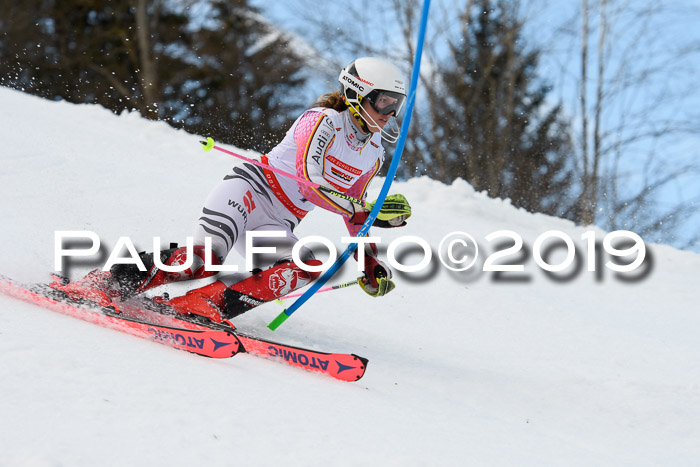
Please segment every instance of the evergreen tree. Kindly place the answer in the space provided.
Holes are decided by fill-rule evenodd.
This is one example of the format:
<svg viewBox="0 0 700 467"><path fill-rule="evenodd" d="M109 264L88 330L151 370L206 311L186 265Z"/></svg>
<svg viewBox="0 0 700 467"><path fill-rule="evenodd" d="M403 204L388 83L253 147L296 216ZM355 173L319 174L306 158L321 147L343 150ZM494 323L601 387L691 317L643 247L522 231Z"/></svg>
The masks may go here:
<svg viewBox="0 0 700 467"><path fill-rule="evenodd" d="M423 116L422 133L416 135L415 154L407 157L418 158L417 165L429 175L446 182L461 176L479 191L486 191L491 197L510 198L514 205L528 210L569 217L569 209L573 202L570 198L571 170L567 162L571 153L569 131L560 114L560 107L547 102L548 87L537 82L538 51L525 51L521 34L522 25L515 17L516 8L510 0L475 0L472 9L461 13L463 27L459 36L449 40L450 58L438 68L438 79L428 86L429 114Z"/></svg>
<svg viewBox="0 0 700 467"><path fill-rule="evenodd" d="M309 103L302 101L297 91L306 83L301 72L304 64L293 51L287 39L273 32L243 0L210 2L212 8L206 25L191 35L189 49L195 52L198 65L195 72L175 80L167 97L168 105L182 113L167 116L181 120L186 128L201 134L216 134L238 146L264 151L270 149L281 139L295 115ZM178 108L177 103L185 104Z"/></svg>
<svg viewBox="0 0 700 467"><path fill-rule="evenodd" d="M157 0L114 0L107 2L92 0L29 0L21 4L0 0L0 5L6 13L0 21L0 84L52 99L62 99L78 103L97 103L116 112L135 109L148 118L161 119L194 133L211 136L218 140L257 150L266 150L283 135L293 116L304 104L294 97L294 90L305 83L300 71L303 65L282 35L275 33L246 1L203 0L182 6L176 2L164 2Z"/></svg>

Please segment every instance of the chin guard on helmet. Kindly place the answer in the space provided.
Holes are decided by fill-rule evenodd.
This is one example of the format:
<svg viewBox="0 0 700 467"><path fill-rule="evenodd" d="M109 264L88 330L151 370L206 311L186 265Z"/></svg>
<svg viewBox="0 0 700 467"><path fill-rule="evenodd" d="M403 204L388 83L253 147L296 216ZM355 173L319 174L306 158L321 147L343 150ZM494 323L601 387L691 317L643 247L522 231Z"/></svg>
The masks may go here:
<svg viewBox="0 0 700 467"><path fill-rule="evenodd" d="M351 114L357 121L361 129L365 132L370 132L367 123L361 115L360 112L361 107L359 104L362 98L356 99L357 105L353 102L348 99L345 94L342 94L342 98ZM355 101L355 99L352 100Z"/></svg>

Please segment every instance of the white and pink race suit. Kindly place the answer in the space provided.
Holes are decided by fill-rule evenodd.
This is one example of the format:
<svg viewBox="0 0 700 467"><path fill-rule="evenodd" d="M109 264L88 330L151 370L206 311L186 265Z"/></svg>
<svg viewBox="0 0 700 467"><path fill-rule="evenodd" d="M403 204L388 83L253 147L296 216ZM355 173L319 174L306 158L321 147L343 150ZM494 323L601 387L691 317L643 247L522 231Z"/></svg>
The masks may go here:
<svg viewBox="0 0 700 467"><path fill-rule="evenodd" d="M349 223L354 210L351 202L322 192L310 186L299 183L293 179L249 163L244 163L236 167L214 189L206 200L195 233L195 244L202 244L206 236L211 237L214 252L222 262L233 247L245 257L245 241L244 232L254 230L284 230L287 235L287 242L276 242L277 258L291 258L291 250L297 239L292 232L304 216L316 206L343 215L350 235L355 236L362 226ZM340 112L326 108L313 108L303 113L295 122L279 144L261 159L263 163L358 199L364 199L371 180L379 171L384 161L385 153L379 133L362 134L353 123L349 111ZM304 253L312 256L310 250ZM268 260L266 265L274 263Z"/></svg>

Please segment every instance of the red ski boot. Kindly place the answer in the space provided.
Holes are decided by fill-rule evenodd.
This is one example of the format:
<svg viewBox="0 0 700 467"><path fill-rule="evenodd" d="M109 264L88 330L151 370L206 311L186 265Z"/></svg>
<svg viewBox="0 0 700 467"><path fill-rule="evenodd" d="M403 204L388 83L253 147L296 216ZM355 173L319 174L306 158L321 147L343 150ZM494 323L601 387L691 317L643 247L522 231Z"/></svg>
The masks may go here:
<svg viewBox="0 0 700 467"><path fill-rule="evenodd" d="M221 311L223 307L223 294L226 287L222 282L218 281L200 288L192 290L181 296L170 299L166 299L162 297L154 297L154 301L172 307L175 312L185 315L187 314L203 316L213 322L220 323L223 319Z"/></svg>
<svg viewBox="0 0 700 467"><path fill-rule="evenodd" d="M183 296L167 299L160 297L154 298L156 302L171 306L178 313L202 316L216 323L233 318L255 307L288 294L293 291L306 285L318 277L321 273L304 271L293 263L288 261L259 272L240 281L240 275L224 277L220 280L206 286L189 291ZM315 260L307 263L317 265L322 263Z"/></svg>

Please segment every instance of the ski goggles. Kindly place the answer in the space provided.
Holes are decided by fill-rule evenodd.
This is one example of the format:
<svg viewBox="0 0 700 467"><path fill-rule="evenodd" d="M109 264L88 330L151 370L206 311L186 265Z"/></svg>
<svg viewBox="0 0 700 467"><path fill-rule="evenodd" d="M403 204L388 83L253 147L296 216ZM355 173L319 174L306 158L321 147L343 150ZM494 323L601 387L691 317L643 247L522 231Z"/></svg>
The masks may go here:
<svg viewBox="0 0 700 467"><path fill-rule="evenodd" d="M381 90L374 90L365 97L370 103L374 110L383 115L389 115L393 112L395 117L399 114L402 107L405 101L406 96L400 93L396 92Z"/></svg>

